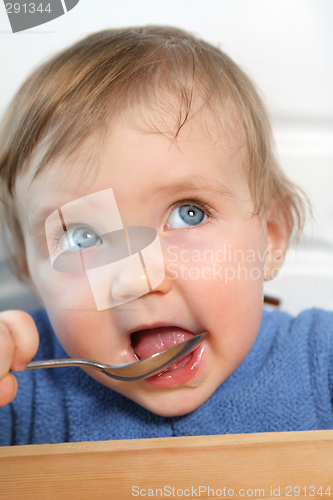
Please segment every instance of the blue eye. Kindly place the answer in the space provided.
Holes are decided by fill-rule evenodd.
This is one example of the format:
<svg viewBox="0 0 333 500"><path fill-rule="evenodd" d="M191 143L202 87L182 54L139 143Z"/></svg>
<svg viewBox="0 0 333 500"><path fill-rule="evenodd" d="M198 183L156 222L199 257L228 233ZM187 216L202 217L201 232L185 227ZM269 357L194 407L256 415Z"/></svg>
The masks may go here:
<svg viewBox="0 0 333 500"><path fill-rule="evenodd" d="M102 238L93 230L88 227L82 226L74 229L66 234L61 246L62 250L73 252L85 249L94 246L101 245L103 242Z"/></svg>
<svg viewBox="0 0 333 500"><path fill-rule="evenodd" d="M203 210L198 207L194 205L187 204L178 207L173 210L168 220L168 225L171 229L175 229L191 227L196 226L207 220L207 216Z"/></svg>

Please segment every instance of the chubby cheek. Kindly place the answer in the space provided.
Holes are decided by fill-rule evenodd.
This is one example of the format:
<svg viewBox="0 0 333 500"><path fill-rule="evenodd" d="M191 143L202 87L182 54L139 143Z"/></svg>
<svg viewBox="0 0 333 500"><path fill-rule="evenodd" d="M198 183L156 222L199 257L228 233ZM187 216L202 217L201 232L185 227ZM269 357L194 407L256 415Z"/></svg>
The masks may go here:
<svg viewBox="0 0 333 500"><path fill-rule="evenodd" d="M258 332L262 315L263 299L262 283L255 281L250 281L239 279L230 280L226 284L222 279L207 281L198 281L186 291L186 286L184 286L184 292L188 297L191 304L192 313L197 323L202 324L202 328L210 331L210 344L217 363L223 363L230 368L230 373L241 363L251 348Z"/></svg>
<svg viewBox="0 0 333 500"><path fill-rule="evenodd" d="M178 258L173 257L172 270L176 284L189 305L192 314L198 324L210 332L210 343L215 359L229 365L231 371L241 363L251 348L258 332L261 319L263 303L263 286L265 251L265 239L260 231L249 220L241 229L232 233L227 237L202 240L195 245L190 252L184 252L184 248L178 247Z"/></svg>
<svg viewBox="0 0 333 500"><path fill-rule="evenodd" d="M81 355L78 351L81 343L84 347L87 343L82 341L90 338L93 323L98 328L97 310L87 277L83 274L71 275L73 274L60 273L54 270L49 262L45 262L43 265L35 266L32 260L29 264L31 271L31 277L35 288L46 310L52 326L57 335L58 339L68 354L77 356Z"/></svg>

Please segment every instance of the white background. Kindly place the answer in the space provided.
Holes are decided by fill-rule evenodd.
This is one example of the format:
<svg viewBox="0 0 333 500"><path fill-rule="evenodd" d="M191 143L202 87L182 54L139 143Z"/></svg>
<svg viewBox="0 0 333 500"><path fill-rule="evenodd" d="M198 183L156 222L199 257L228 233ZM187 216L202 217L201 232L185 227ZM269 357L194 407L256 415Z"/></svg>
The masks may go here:
<svg viewBox="0 0 333 500"><path fill-rule="evenodd" d="M53 53L91 32L110 27L151 24L166 24L178 26L189 30L222 48L254 79L262 91L271 114L281 163L287 174L307 191L315 207L316 222L308 224L303 238L297 249L293 246L286 266L279 279L266 285L266 293L282 298L282 309L295 313L307 307L315 306L333 309L333 140L333 0L110 0L80 0L79 4L71 11L55 20L24 32L13 34L2 1L0 5L0 113L2 114L14 92L33 67ZM0 310L8 306L28 308L34 305L29 297L10 276L4 265L0 263ZM0 260L4 258L0 247Z"/></svg>

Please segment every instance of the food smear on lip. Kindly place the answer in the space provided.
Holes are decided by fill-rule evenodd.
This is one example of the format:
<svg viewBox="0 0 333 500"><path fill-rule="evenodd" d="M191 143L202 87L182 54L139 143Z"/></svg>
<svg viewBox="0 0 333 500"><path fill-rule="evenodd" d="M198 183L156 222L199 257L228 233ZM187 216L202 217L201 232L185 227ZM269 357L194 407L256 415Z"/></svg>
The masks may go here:
<svg viewBox="0 0 333 500"><path fill-rule="evenodd" d="M163 351L181 343L193 337L194 334L179 327L168 326L166 327L161 327L143 330L135 332L131 335L132 347L137 357L141 360Z"/></svg>

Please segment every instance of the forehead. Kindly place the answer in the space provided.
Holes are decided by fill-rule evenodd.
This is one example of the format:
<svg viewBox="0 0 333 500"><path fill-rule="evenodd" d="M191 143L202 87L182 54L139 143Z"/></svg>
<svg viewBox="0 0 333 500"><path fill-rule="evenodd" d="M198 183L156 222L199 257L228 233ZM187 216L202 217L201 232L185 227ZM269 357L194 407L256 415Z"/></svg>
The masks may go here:
<svg viewBox="0 0 333 500"><path fill-rule="evenodd" d="M110 124L102 140L100 136L92 136L75 155L65 160L57 159L34 179L34 164L17 180L16 193L20 214L31 228L43 222L50 213L65 204L84 196L110 187L114 189L117 201L123 194L129 206L135 201L144 203L149 199L177 194L183 192L211 190L243 196L247 188L244 178L243 164L246 156L239 133L224 131L213 113L203 109L191 118L181 129L176 138L174 133L176 121L168 111L160 111L153 113L141 112L137 109L133 114L124 114L122 118Z"/></svg>

